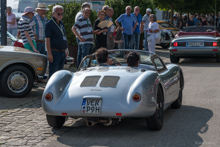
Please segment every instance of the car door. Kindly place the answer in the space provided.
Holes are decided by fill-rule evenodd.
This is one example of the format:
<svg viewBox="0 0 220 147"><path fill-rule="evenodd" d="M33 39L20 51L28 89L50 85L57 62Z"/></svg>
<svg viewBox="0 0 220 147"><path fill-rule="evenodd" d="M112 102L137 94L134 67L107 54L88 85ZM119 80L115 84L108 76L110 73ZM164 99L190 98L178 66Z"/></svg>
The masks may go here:
<svg viewBox="0 0 220 147"><path fill-rule="evenodd" d="M155 66L156 69L160 77L162 83L164 87L164 99L165 97L164 101L165 103L169 103L173 102L174 98L175 100L176 95L177 91L176 93L176 88L177 84L176 83L176 79L175 72L171 71L173 70L168 70L166 66L162 60L157 56L156 55L152 57L152 61Z"/></svg>

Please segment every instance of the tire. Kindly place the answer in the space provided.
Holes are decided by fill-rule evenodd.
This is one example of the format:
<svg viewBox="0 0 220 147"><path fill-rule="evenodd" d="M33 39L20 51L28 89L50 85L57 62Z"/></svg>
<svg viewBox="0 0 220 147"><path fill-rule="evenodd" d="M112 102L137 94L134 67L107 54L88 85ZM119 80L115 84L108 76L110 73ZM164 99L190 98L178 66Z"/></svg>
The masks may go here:
<svg viewBox="0 0 220 147"><path fill-rule="evenodd" d="M154 114L154 115L148 118L146 118L147 125L149 130L155 130L153 131L161 130L161 129L163 125L163 114L164 102L163 97L162 90L159 86L157 96L157 105L156 110Z"/></svg>
<svg viewBox="0 0 220 147"><path fill-rule="evenodd" d="M0 85L2 93L8 97L13 97L18 98L23 97L29 94L31 90L33 85L34 77L31 71L26 67L22 65L15 65L9 67L1 73L1 76Z"/></svg>
<svg viewBox="0 0 220 147"><path fill-rule="evenodd" d="M182 81L181 79L180 82L180 88L178 98L171 104L171 108L177 109L181 107L182 103L182 89L181 84L182 86ZM182 77L180 78L182 79Z"/></svg>
<svg viewBox="0 0 220 147"><path fill-rule="evenodd" d="M179 63L179 58L174 56L175 55L171 55L170 53L170 59L171 63Z"/></svg>
<svg viewBox="0 0 220 147"><path fill-rule="evenodd" d="M47 119L48 125L54 128L58 128L62 127L66 120L66 117L62 116L58 116L46 115Z"/></svg>
<svg viewBox="0 0 220 147"><path fill-rule="evenodd" d="M170 45L169 43L162 43L160 44L162 48L167 49L171 46Z"/></svg>

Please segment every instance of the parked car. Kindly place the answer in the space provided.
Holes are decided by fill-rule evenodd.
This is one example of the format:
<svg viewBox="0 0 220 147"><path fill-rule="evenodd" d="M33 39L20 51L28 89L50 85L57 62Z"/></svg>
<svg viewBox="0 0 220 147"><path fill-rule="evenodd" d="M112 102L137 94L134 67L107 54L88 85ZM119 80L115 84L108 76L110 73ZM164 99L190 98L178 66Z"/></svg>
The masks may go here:
<svg viewBox="0 0 220 147"><path fill-rule="evenodd" d="M12 34L7 31L7 45L9 46L13 46L15 42L23 43L22 42L22 40L20 39L18 39L12 35ZM0 28L0 46L1 44L1 26Z"/></svg>
<svg viewBox="0 0 220 147"><path fill-rule="evenodd" d="M126 63L126 58L129 53L135 50L117 49L119 50L109 50L109 58L115 61L115 65L107 66L97 66L98 63L95 58L94 54L86 56L82 61L78 72L73 73L66 70L59 71L53 74L46 86L42 98L42 107L46 114L48 124L53 128L62 127L68 117L79 118L83 117L87 119L86 122L87 126L92 126L98 123L102 123L107 126L111 125L113 123L125 118L146 118L148 128L152 130L161 130L163 123L163 112L170 106L173 108L180 108L182 101L182 91L184 87L184 79L182 70L178 65L170 64L165 65L161 58L155 54L140 50L136 51L140 54L140 63L138 67L128 67Z"/></svg>
<svg viewBox="0 0 220 147"><path fill-rule="evenodd" d="M173 25L168 22L164 21L157 21L157 22L159 26L161 37L159 40L156 40L156 44L161 46L161 47L166 49L170 47L170 44L172 40L175 36L176 33L178 33L179 29L174 27ZM144 40L143 43L143 47L145 43L145 42Z"/></svg>
<svg viewBox="0 0 220 147"><path fill-rule="evenodd" d="M178 63L180 58L195 57L213 57L217 59L217 62L220 62L220 44L219 46L220 37L219 30L217 29L213 26L188 26L178 33L171 43L171 47L169 48L170 54L170 61L173 63Z"/></svg>
<svg viewBox="0 0 220 147"><path fill-rule="evenodd" d="M0 46L0 89L2 93L9 97L23 97L29 94L33 86L33 82L34 82L38 75L42 76L45 74L47 65L47 58L45 55L34 53L26 49L12 46Z"/></svg>

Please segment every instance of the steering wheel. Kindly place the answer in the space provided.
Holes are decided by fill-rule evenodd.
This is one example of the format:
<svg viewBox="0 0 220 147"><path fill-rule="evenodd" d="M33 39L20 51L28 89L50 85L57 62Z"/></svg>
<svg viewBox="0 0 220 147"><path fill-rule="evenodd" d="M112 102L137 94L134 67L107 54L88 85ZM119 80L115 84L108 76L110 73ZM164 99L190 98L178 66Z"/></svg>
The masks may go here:
<svg viewBox="0 0 220 147"><path fill-rule="evenodd" d="M113 58L109 58L111 59L115 62L111 65L116 65L121 66L121 63L120 63Z"/></svg>

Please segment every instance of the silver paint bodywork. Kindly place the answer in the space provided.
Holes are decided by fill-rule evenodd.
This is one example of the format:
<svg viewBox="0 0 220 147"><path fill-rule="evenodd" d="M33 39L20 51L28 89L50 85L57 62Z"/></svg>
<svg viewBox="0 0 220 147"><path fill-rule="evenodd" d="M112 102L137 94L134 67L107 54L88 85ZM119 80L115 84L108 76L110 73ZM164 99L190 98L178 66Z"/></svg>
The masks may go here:
<svg viewBox="0 0 220 147"><path fill-rule="evenodd" d="M121 66L98 66L82 68L77 72L73 73L69 71L64 70L56 72L49 80L45 88L42 98L42 106L45 113L49 115L62 116L62 113L67 113L67 116L76 117L84 117L88 118L99 117L118 118L131 117L147 117L151 116L155 113L157 100L157 91L159 86L162 87L164 100L164 110L168 108L178 97L180 86L183 88L183 80L181 85L180 83L180 79L183 74L181 69L178 65L172 64L165 65L157 55L142 51L138 51L141 56L141 61L139 67L129 67L122 61L115 58L118 62L121 61ZM83 98L102 98L102 110L101 114L83 114L81 108ZM100 84L104 76L115 76L120 77L116 87L100 87ZM82 87L80 86L82 82L87 76L101 76L96 86L90 87ZM126 54L133 50L109 50L110 58L112 58L123 52ZM135 93L139 93L141 96L141 101L136 102L131 98ZM142 61L147 63L153 61L161 61L163 68L159 70L160 64L158 67L156 62L151 62L154 64L142 64ZM53 97L52 101L45 100L45 95L48 93L52 93ZM94 59L93 54L84 58L82 62L88 59ZM121 116L116 116L116 113L121 113ZM149 56L144 56L145 54L149 54ZM91 61L87 62L91 64Z"/></svg>
<svg viewBox="0 0 220 147"><path fill-rule="evenodd" d="M35 78L38 76L36 75L44 75L46 71L47 63L47 58L45 55L34 53L26 49L18 47L10 46L0 46L0 73L5 69L10 66L15 65L21 64L24 65L30 69L33 73ZM41 70L38 70L38 68L41 68Z"/></svg>

